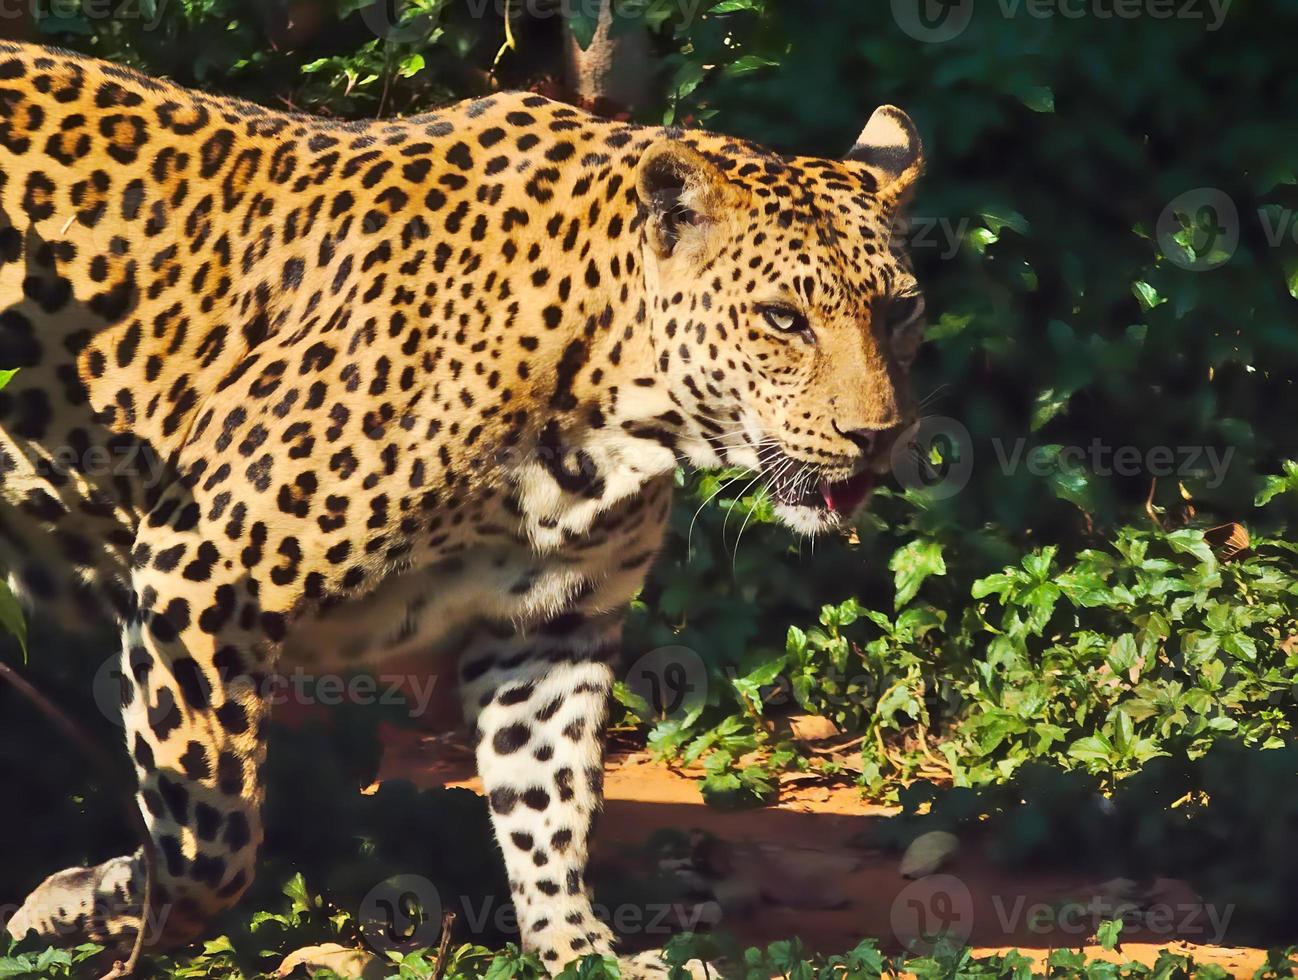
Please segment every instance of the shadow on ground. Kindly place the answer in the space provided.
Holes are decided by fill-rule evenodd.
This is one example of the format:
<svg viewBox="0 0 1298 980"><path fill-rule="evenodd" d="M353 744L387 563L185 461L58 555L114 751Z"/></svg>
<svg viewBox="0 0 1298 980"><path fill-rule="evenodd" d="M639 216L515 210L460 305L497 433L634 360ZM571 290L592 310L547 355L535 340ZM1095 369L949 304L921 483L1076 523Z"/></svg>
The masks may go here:
<svg viewBox="0 0 1298 980"><path fill-rule="evenodd" d="M1298 747L1261 750L1224 742L1202 759L1157 758L1106 796L1098 776L1025 767L1011 784L978 792L918 783L891 809L863 803L852 786L796 788L766 809L729 814L704 807L695 781L625 747L610 760L607 809L597 830L594 878L598 903L631 947L658 946L681 927L711 928L753 945L799 936L814 950L840 953L870 935L892 950L945 935L980 947L1037 950L1085 945L1104 919L1124 915L1123 950L1185 943L1235 974L1250 972L1258 955L1208 947L1286 944L1298 938L1298 848ZM463 740L413 731L379 708L345 705L277 730L268 765L268 835L260 884L220 928L238 932L250 910L279 907L285 880L300 871L312 889L363 921L411 896L391 892L393 878L430 883L442 911L456 911L456 938L494 945L514 938L512 906ZM93 773L30 707L0 687L0 778L9 804L0 809L0 835L24 846L8 848L0 875L0 904L14 903L49 872L69 865L95 862L135 846L118 811L130 775L124 751L117 773ZM120 732L91 681L107 650L99 641L62 641L59 657L41 657L53 639L38 636L26 673L99 739L112 745ZM932 833L953 833L959 846L934 874L912 880L900 874L899 856L917 839Z"/></svg>

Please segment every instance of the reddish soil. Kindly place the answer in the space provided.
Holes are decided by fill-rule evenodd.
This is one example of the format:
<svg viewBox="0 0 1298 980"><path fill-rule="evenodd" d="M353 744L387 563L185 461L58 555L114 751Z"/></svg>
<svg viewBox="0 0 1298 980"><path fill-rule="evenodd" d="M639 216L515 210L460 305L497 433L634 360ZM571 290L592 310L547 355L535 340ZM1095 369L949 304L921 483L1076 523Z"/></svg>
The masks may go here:
<svg viewBox="0 0 1298 980"><path fill-rule="evenodd" d="M1120 952L1108 953L1094 943L1094 929L1107 915L1098 910L1123 897L1120 886L1076 876L1011 874L990 864L974 847L963 847L933 875L911 881L901 875L897 854L865 849L856 844L889 809L864 802L853 787L797 783L782 787L778 803L754 811L722 812L704 805L695 778L652 761L645 752L614 750L608 764L605 813L596 832L594 863L623 869L654 833L665 829L713 835L725 871L711 881L721 906L716 928L752 945L799 936L809 948L829 953L847 951L863 936L877 937L894 951L939 926L968 940L980 954L1016 949L1040 961L1054 948L1081 948L1092 957L1152 963L1163 947L1227 969L1233 977L1248 977L1266 960L1263 950L1213 945L1219 926L1185 883L1161 880L1143 894L1144 926L1124 928ZM422 788L462 787L481 792L469 750L452 736L406 733L391 736L380 778L405 778Z"/></svg>

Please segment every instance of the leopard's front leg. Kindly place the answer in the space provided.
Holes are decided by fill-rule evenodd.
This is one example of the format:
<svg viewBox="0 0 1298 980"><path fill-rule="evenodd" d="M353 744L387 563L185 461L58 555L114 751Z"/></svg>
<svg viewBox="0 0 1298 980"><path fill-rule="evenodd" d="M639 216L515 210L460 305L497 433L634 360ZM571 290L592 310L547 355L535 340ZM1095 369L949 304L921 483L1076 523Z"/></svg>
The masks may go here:
<svg viewBox="0 0 1298 980"><path fill-rule="evenodd" d="M478 768L488 797L494 829L504 856L524 948L537 953L553 973L570 960L591 953L610 954L614 940L610 928L596 918L586 882L589 839L602 802L604 725L614 675L608 661L617 648L621 616L587 616L573 613L555 618L529 635L484 636L461 661L461 696L474 727Z"/></svg>

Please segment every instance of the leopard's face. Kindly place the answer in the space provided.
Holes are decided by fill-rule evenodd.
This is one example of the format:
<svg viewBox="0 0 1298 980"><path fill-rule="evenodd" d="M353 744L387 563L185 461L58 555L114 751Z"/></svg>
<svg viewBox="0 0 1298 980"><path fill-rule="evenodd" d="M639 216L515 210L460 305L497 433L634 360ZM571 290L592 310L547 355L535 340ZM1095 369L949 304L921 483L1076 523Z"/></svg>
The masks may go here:
<svg viewBox="0 0 1298 980"><path fill-rule="evenodd" d="M863 506L876 479L888 471L896 442L915 420L907 377L923 333L923 301L903 250L900 208L920 165L914 126L896 109L878 112L848 161L801 158L781 160L736 146L721 158L672 142L651 149L641 167L641 196L649 205L647 261L651 266L657 300L650 314L658 367L699 437L692 456L713 465L743 466L760 472L784 522L809 534L837 524Z"/></svg>

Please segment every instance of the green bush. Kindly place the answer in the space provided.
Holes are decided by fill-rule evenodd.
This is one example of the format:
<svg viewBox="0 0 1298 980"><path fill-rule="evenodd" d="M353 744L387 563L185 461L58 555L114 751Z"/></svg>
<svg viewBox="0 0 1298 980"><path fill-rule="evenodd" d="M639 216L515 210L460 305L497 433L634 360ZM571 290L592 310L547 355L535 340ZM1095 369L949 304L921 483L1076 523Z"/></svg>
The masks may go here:
<svg viewBox="0 0 1298 980"><path fill-rule="evenodd" d="M958 493L943 485L880 501L859 532L860 543L791 544L782 532L748 529L741 545L721 544L722 513L694 531L695 573L679 533L646 598L646 644L661 643L681 622L700 653L725 667L714 676L717 705L738 718L750 707L724 670L746 676L784 652L803 710L842 694L818 679L852 669L868 690L833 716L847 731L931 729L957 782L1003 779L1025 758L1042 756L1121 774L1178 739L1203 745L1221 733L1272 746L1286 737L1295 711L1287 640L1292 626L1294 566L1285 538L1298 504L1292 467L1298 258L1292 227L1298 140L1277 126L1298 89L1286 57L1298 7L1282 2L1231 8L1216 30L1191 19L1003 16L1009 5L975 5L967 30L943 44L915 42L877 5L827 3L755 5L731 31L779 66L740 77L715 72L692 96L709 112L708 124L799 151L838 153L875 104L894 101L912 112L927 140L929 168L915 204L912 241L935 322L916 380L939 430L954 431L970 480ZM1159 218L1181 193L1206 185L1229 197L1238 215L1239 245L1223 264L1212 250L1214 243L1190 232L1158 236ZM787 627L813 623L822 603L856 599L863 618L845 647L834 624L807 649ZM1244 524L1255 539L1243 562L1217 562L1195 532L1229 522ZM875 788L898 771L869 738L864 780ZM712 59L722 17L698 25L695 53ZM729 527L766 517L741 499ZM1138 677L1109 686L1106 671L1128 673L1138 659Z"/></svg>
<svg viewBox="0 0 1298 980"><path fill-rule="evenodd" d="M697 9L645 0L628 8L654 29L663 64L663 102L648 115L725 129L792 152L841 153L876 103L903 104L925 133L929 162L909 234L933 315L932 337L915 374L937 440L923 466L968 470L958 486L917 482L880 498L852 538L799 542L772 525L769 504L749 482L690 476L668 546L628 633L633 653L675 643L695 649L711 669L707 709L657 726L655 745L709 761L714 799L764 798L771 785L762 772L729 764L760 747L780 766L808 764L759 725L772 684L789 691L798 710L827 711L846 733L869 733L862 783L883 792L916 770L889 746L943 736L941 757L958 783L1002 779L1032 756L1123 773L1171 743L1237 733L1268 746L1286 738L1295 703L1284 675L1294 568L1282 539L1298 510L1290 420L1297 416L1298 333L1292 328L1298 272L1298 142L1285 122L1298 90L1288 59L1298 8L1292 1L1184 9L1201 16L1037 16L1016 4L974 5L968 27L945 43L918 42L887 9L851 2L706 1ZM394 8L353 0L262 5L240 0L183 0L158 19L44 19L49 36L195 84L214 85L267 102L343 114L413 112L491 83L533 85L555 72L559 24L514 15L516 48L504 51L504 19L457 0L420 0ZM1186 190L1213 187L1235 207L1233 253L1171 205ZM1243 563L1218 564L1192 530L1239 521L1258 541ZM827 602L861 618L851 636L797 637ZM1090 590L1053 581L1058 574L1101 583ZM385 43L370 28L383 20L399 27ZM1140 663L1134 680L1100 684Z"/></svg>
<svg viewBox="0 0 1298 980"><path fill-rule="evenodd" d="M1164 778L1169 758L1205 766L1216 748L1250 761L1217 774L1216 798L1257 793L1248 785L1293 746L1297 557L1287 538L1298 517L1298 329L1298 140L1293 125L1298 2L1176 5L1175 15L1118 16L1104 3L1044 17L1014 0L974 4L967 28L942 44L916 40L891 12L906 7L844 0L704 0L693 18L686 4L634 3L662 56L661 97L645 120L711 126L791 152L841 154L878 103L905 106L924 134L929 159L909 234L934 323L914 380L936 439L906 472L949 475L878 492L873 509L845 536L800 542L774 524L763 493L737 474L684 475L666 550L633 613L627 640L632 654L674 644L695 650L708 668L706 699L692 711L663 720L624 686L619 693L658 751L705 765L704 796L724 806L770 799L776 770L792 767L850 776L876 796L903 800L918 776L957 788L1007 786L1043 770L1111 794L1122 777ZM514 17L510 49L502 17L474 17L466 0L415 0L402 6L394 41L376 38L369 0L144 0L142 16L102 19L60 9L38 21L45 38L195 84L282 106L345 116L412 113L498 84L545 88L557 73L560 23ZM864 746L858 767L820 762L771 723L790 712L823 714ZM1206 187L1218 209L1205 213L1189 192Z"/></svg>

